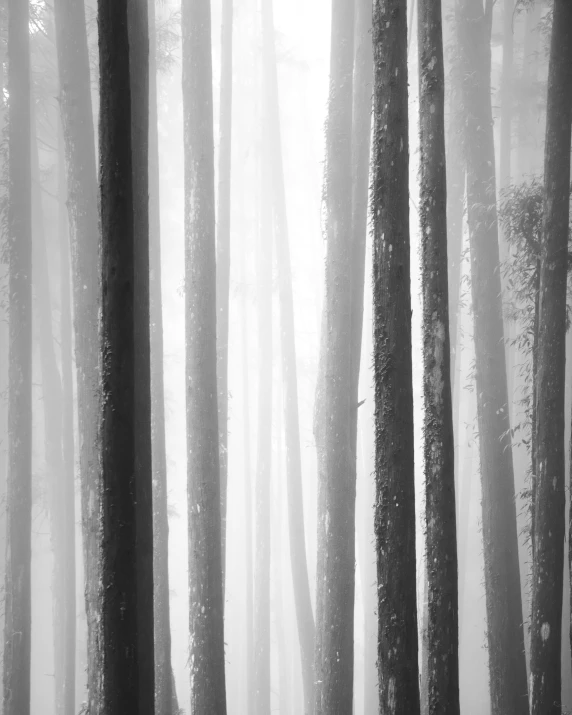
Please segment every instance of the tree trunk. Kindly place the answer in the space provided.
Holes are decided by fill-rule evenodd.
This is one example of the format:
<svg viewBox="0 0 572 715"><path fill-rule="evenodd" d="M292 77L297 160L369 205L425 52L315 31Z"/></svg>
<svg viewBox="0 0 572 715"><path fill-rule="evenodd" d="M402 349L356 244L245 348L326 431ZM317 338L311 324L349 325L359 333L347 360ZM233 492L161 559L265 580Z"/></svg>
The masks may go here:
<svg viewBox="0 0 572 715"><path fill-rule="evenodd" d="M75 351L77 386L83 551L85 582L85 604L88 630L87 661L88 708L91 715L98 715L100 706L101 662L99 631L100 610L98 600L100 573L98 542L99 516L99 471L96 444L97 418L99 407L98 334L99 284L99 249L98 202L90 76L84 3L77 0L54 0L54 14L58 60L60 96L59 100L65 146L72 274Z"/></svg>
<svg viewBox="0 0 572 715"><path fill-rule="evenodd" d="M443 50L440 0L419 0L418 27L420 153L420 227L422 248L423 335L424 375L424 445L426 560L428 614L427 633L428 659L424 664L427 668L428 712L432 715L459 715L458 586L454 460L454 443L451 386L448 294L446 171L444 125L444 83Z"/></svg>
<svg viewBox="0 0 572 715"><path fill-rule="evenodd" d="M378 589L378 665L381 712L393 715L415 715L420 713L416 590L415 519L413 446L413 419L408 171L409 167L407 85L407 48L406 3L402 0L374 1L373 24L374 69L374 133L372 194L373 240L374 377L375 395L376 473L376 508L375 519Z"/></svg>
<svg viewBox="0 0 572 715"><path fill-rule="evenodd" d="M155 705L156 715L178 715L179 707L173 684L174 677L172 673L169 589L169 548L167 462L166 458L163 359L163 336L160 209L159 154L157 83L157 48L155 0L148 0L149 28L149 197L150 315L151 381L151 435L153 478L153 521L154 555L153 566L155 586L154 592L155 648Z"/></svg>
<svg viewBox="0 0 572 715"><path fill-rule="evenodd" d="M9 311L8 440L9 454L7 500L4 654L4 715L30 715L31 598L32 452L32 410L31 403L32 381L32 281L31 164L30 54L29 49L29 0L8 0L8 78L9 106L8 122L9 182L7 236L9 256Z"/></svg>
<svg viewBox="0 0 572 715"><path fill-rule="evenodd" d="M137 628L139 683L138 715L154 715L154 674L155 670L154 645L153 510L153 489L151 407L150 320L149 186L149 31L148 0L128 0L128 25L131 113L131 148L133 212L133 368L134 390L133 413L135 485L136 553L137 585Z"/></svg>
<svg viewBox="0 0 572 715"><path fill-rule="evenodd" d="M228 444L228 360L229 314L230 246L231 204L231 138L232 116L232 45L233 23L233 0L222 0L220 107L220 128L217 223L216 266L217 343L217 364L219 431L219 451L221 494L221 530L223 585L223 595L225 590L226 556L226 518L227 508Z"/></svg>
<svg viewBox="0 0 572 715"><path fill-rule="evenodd" d="M272 160L273 203L275 218L275 233L280 315L280 330L284 403L288 521L292 577L304 691L304 711L306 715L313 713L314 703L314 622L310 595L305 540L304 507L303 502L296 353L292 281L280 121L274 23L273 16L273 0L266 0L262 4L265 106Z"/></svg>
<svg viewBox="0 0 572 715"><path fill-rule="evenodd" d="M351 183L352 157L351 149L354 41L354 0L332 0L332 13L330 68L330 88L326 135L325 197L327 251L318 383L316 394L314 431L318 462L318 499L317 530L318 560L316 590L316 645L315 668L317 715L334 715L352 712L353 699L354 649L355 547L355 466L352 453L351 381L351 325L352 187Z"/></svg>
<svg viewBox="0 0 572 715"><path fill-rule="evenodd" d="M496 196L495 161L490 83L490 47L492 3L488 0L485 9L470 0L459 0L457 7L457 24L461 57L465 127L464 146L467 169L467 198L471 261L471 283L474 317L474 333L476 360L476 386L482 489L482 503L490 688L492 715L514 715L528 712L527 690L519 568L515 497L503 327Z"/></svg>
<svg viewBox="0 0 572 715"><path fill-rule="evenodd" d="M183 0L182 9L184 145L185 153L185 183L186 391L189 552L191 711L196 715L226 715L221 535L220 486L218 431L216 359L216 292L214 158L210 0Z"/></svg>
<svg viewBox="0 0 572 715"><path fill-rule="evenodd" d="M555 0L549 66L545 150L543 220L541 255L536 388L536 464L537 468L536 481L533 558L531 631L531 715L554 715L561 712L561 634L565 522L565 497L564 418L566 305L569 223L571 123L572 119L572 4L565 0Z"/></svg>
<svg viewBox="0 0 572 715"><path fill-rule="evenodd" d="M271 178L271 166L267 107L263 114L263 140L261 162L261 227L257 257L258 356L258 435L255 495L255 553L254 576L254 645L255 715L266 715L271 708L270 670L270 565L271 559L270 494L271 472L272 404L272 250L273 231L271 194L269 190Z"/></svg>

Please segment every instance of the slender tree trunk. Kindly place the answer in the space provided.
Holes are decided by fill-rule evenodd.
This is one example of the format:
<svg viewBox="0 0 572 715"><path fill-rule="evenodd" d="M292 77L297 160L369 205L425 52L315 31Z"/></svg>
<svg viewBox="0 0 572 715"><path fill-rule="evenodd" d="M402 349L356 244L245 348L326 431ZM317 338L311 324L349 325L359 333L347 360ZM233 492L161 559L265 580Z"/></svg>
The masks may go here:
<svg viewBox="0 0 572 715"><path fill-rule="evenodd" d="M255 498L255 553L254 576L254 645L255 715L266 715L271 708L270 629L270 602L271 520L270 509L272 410L272 247L273 234L271 194L269 190L271 178L271 166L267 110L263 110L263 140L261 162L261 226L257 258L258 356L258 434Z"/></svg>
<svg viewBox="0 0 572 715"><path fill-rule="evenodd" d="M518 121L518 170L520 175L532 174L537 170L535 161L536 155L533 139L537 133L537 119L532 115L537 104L528 100L535 90L541 63L541 57L539 52L541 37L539 26L542 13L542 4L534 1L527 9L526 15L522 73L520 80L521 91L523 92L520 103L520 111Z"/></svg>
<svg viewBox="0 0 572 715"><path fill-rule="evenodd" d="M160 206L159 156L157 82L157 48L155 0L148 0L149 26L149 236L150 270L150 336L151 358L151 433L153 480L153 521L154 555L153 566L155 586L154 592L155 648L155 705L156 715L178 715L178 702L173 684L174 678L172 673L169 589L169 554L168 493L165 436L165 419L163 361L163 337Z"/></svg>
<svg viewBox="0 0 572 715"><path fill-rule="evenodd" d="M440 0L419 0L418 26L420 153L420 210L422 257L424 387L424 444L426 556L428 619L427 636L428 652L427 673L429 714L459 715L458 600L453 418L452 412L448 296L446 172L444 122L444 80L441 8Z"/></svg>
<svg viewBox="0 0 572 715"><path fill-rule="evenodd" d="M457 7L457 23L463 73L463 103L465 114L465 154L467 165L467 198L471 261L471 282L474 317L474 332L476 359L476 385L481 475L483 496L482 503L490 688L492 715L514 715L528 712L526 671L519 569L515 497L503 325L496 198L495 162L490 84L490 47L492 3L488 0L485 9L470 0L459 0Z"/></svg>
<svg viewBox="0 0 572 715"><path fill-rule="evenodd" d="M232 46L233 24L233 0L222 0L221 53L220 108L220 131L218 189L216 259L217 345L217 370L218 392L220 480L221 486L221 532L223 583L223 594L225 589L226 557L226 518L227 508L228 444L228 358L229 312L230 248L231 202L231 144L232 110Z"/></svg>
<svg viewBox="0 0 572 715"><path fill-rule="evenodd" d="M273 0L265 0L262 5L265 107L272 160L273 203L275 218L276 255L280 314L280 328L286 456L287 499L291 565L304 691L304 711L306 715L313 713L314 703L314 622L311 603L305 542L304 508L303 503L297 372L292 279L282 149L273 12Z"/></svg>
<svg viewBox="0 0 572 715"><path fill-rule="evenodd" d="M408 168L409 164L407 86L407 46L406 3L402 0L374 1L373 24L374 69L374 133L372 198L373 232L373 296L376 463L376 507L375 520L378 586L378 665L381 712L393 715L414 715L420 712L418 667L413 440L413 419Z"/></svg>
<svg viewBox="0 0 572 715"><path fill-rule="evenodd" d="M561 636L565 519L564 399L565 371L566 305L569 222L571 125L572 117L572 4L565 0L555 0L549 66L545 151L543 221L540 272L540 292L537 355L536 406L537 418L536 483L533 556L531 633L531 715L554 715L561 712Z"/></svg>
<svg viewBox="0 0 572 715"><path fill-rule="evenodd" d="M503 42L501 86L501 113L500 162L499 183L501 189L505 189L511 183L511 165L512 123L513 113L512 109L513 101L513 48L514 42L513 33L514 11L514 0L503 0Z"/></svg>
<svg viewBox="0 0 572 715"><path fill-rule="evenodd" d="M352 217L351 152L354 43L354 0L332 0L332 13L330 68L330 89L326 135L325 185L327 258L325 268L325 293L323 305L319 372L316 396L314 429L318 462L318 503L317 528L318 562L316 588L316 643L315 670L317 715L338 715L351 712L353 703L355 565L355 465L352 453L351 382Z"/></svg>
<svg viewBox="0 0 572 715"><path fill-rule="evenodd" d="M63 638L63 715L75 715L76 614L76 565L75 542L75 464L74 441L74 403L72 355L72 319L71 302L69 238L66 201L67 197L64 156L63 139L59 130L58 135L58 185L59 211L58 215L60 246L60 330L62 397L62 497L65 520L63 529L65 552L64 558L65 570L64 600L65 604Z"/></svg>
<svg viewBox="0 0 572 715"><path fill-rule="evenodd" d="M30 95L29 8L28 0L8 0L8 79L9 103L8 126L9 164L8 177L9 183L7 232L9 264L9 311L8 438L9 455L7 499L4 655L3 668L5 715L30 715L31 591L32 445L32 411L31 402L32 380L32 274L31 177L31 118Z"/></svg>
<svg viewBox="0 0 572 715"><path fill-rule="evenodd" d="M90 714L99 715L101 659L99 632L100 610L98 600L100 573L98 538L100 501L99 472L96 444L97 416L99 408L98 360L99 250L98 203L90 75L84 3L80 0L54 0L54 14L58 60L60 95L59 99L65 147L72 272L73 304L77 387L83 547L85 582L85 604L87 619L87 668L88 706Z"/></svg>
<svg viewBox="0 0 572 715"><path fill-rule="evenodd" d="M182 0L183 79L183 108L185 131L185 252L186 314L186 390L189 551L191 710L194 715L225 715L226 711L220 497L216 357L216 286L214 164L211 32L210 0Z"/></svg>

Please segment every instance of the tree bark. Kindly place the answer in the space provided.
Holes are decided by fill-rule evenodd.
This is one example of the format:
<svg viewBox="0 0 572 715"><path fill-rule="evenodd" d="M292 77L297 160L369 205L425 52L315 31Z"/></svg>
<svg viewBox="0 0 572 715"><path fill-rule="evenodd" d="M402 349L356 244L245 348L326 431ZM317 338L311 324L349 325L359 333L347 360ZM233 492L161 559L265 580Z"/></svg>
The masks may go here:
<svg viewBox="0 0 572 715"><path fill-rule="evenodd" d="M272 179L277 271L280 314L280 331L282 366L284 419L286 450L287 501L291 566L304 692L304 711L306 715L313 713L314 703L314 622L311 602L306 553L300 438L297 371L292 280L280 120L273 8L272 0L265 0L262 5L265 104L272 161Z"/></svg>
<svg viewBox="0 0 572 715"><path fill-rule="evenodd" d="M420 226L422 246L422 290L423 296L424 418L425 525L428 617L427 630L428 661L423 665L427 667L428 712L432 715L459 715L458 588L454 459L454 442L451 387L448 292L446 172L444 118L444 81L441 0L419 0L418 23L420 156Z"/></svg>
<svg viewBox="0 0 572 715"><path fill-rule="evenodd" d="M527 688L519 568L515 497L501 294L494 149L490 78L490 44L493 3L488 0L485 8L469 0L459 0L457 7L457 23L462 68L463 104L465 115L464 147L467 170L467 199L471 262L471 286L473 299L477 405L482 487L482 507L490 687L492 715L514 715L528 712Z"/></svg>
<svg viewBox="0 0 572 715"><path fill-rule="evenodd" d="M216 360L216 286L214 164L211 33L210 0L184 0L182 5L183 97L185 168L186 395L189 552L191 711L196 715L226 715L221 534L221 529Z"/></svg>
<svg viewBox="0 0 572 715"><path fill-rule="evenodd" d="M565 371L566 306L569 225L571 124L572 118L572 5L565 0L555 0L549 65L545 151L542 244L541 248L536 390L536 481L533 558L531 631L531 715L552 715L561 712L561 641L565 514L564 403Z"/></svg>
<svg viewBox="0 0 572 715"><path fill-rule="evenodd" d="M230 246L231 205L231 144L232 122L232 46L233 24L233 0L222 0L220 107L220 125L217 226L216 263L217 345L217 367L219 430L219 451L221 494L221 530L223 585L223 594L225 589L226 557L226 523L227 501L228 457L228 362L229 316Z"/></svg>
<svg viewBox="0 0 572 715"><path fill-rule="evenodd" d="M75 0L54 0L54 15L58 61L60 95L59 100L66 156L67 198L69 212L78 413L84 572L85 576L85 604L87 619L87 679L89 712L94 715L99 714L101 681L100 676L101 658L99 632L100 610L98 600L100 569L98 545L100 479L96 446L97 417L99 406L98 334L99 284L99 251L98 200L96 176L95 149L85 11L83 2Z"/></svg>
<svg viewBox="0 0 572 715"><path fill-rule="evenodd" d="M373 24L374 72L374 133L372 194L373 236L373 304L376 461L376 506L375 519L378 589L378 665L380 700L380 711L392 715L414 715L420 712L418 665L418 638L417 631L412 377L409 214L408 171L409 167L407 85L407 10L405 0L374 0Z"/></svg>
<svg viewBox="0 0 572 715"><path fill-rule="evenodd" d="M3 669L5 715L30 715L31 589L32 459L32 253L31 196L31 135L29 17L29 0L8 0L8 78L9 104L8 121L9 181L7 233L9 264L9 313L8 438L9 452L7 500L4 654Z"/></svg>

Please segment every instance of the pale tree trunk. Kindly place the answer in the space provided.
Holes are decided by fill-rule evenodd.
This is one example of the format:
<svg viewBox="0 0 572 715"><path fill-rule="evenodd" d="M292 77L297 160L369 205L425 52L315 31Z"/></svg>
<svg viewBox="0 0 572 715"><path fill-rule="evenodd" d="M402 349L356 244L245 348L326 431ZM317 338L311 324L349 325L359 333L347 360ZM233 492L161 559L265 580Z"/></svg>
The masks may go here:
<svg viewBox="0 0 572 715"><path fill-rule="evenodd" d="M7 499L4 653L3 670L5 715L30 715L31 597L32 444L32 302L31 137L29 22L29 0L8 0L8 89L10 98L8 116L9 184L7 233L9 264L9 349L8 396L8 445L9 453Z"/></svg>
<svg viewBox="0 0 572 715"><path fill-rule="evenodd" d="M373 235L373 303L376 464L376 509L375 518L378 588L378 660L380 711L392 715L415 715L420 712L416 586L414 467L413 460L413 421L408 170L409 166L407 84L407 49L406 2L402 0L374 1L373 26L374 67L374 131L372 197Z"/></svg>
<svg viewBox="0 0 572 715"><path fill-rule="evenodd" d="M454 442L451 387L448 293L446 174L444 122L444 78L441 9L440 0L419 0L418 30L420 151L420 226L422 249L424 431L425 519L427 593L427 657L426 667L428 711L431 715L459 715L458 607L456 517L454 463Z"/></svg>
<svg viewBox="0 0 572 715"><path fill-rule="evenodd" d="M482 510L490 690L492 715L518 715L528 712L526 669L520 584L515 496L502 308L498 226L496 211L495 159L490 84L492 2L488 0L485 8L468 0L458 0L456 20L463 73L463 108L465 116L464 148L467 170L467 199L471 262L471 286L473 303L477 404L482 492Z"/></svg>
<svg viewBox="0 0 572 715"><path fill-rule="evenodd" d="M566 300L569 226L571 125L572 115L572 4L564 0L555 0L549 66L545 150L543 218L540 272L536 388L536 487L535 491L531 628L530 693L531 715L554 715L561 712L561 633L565 521L564 397L565 387Z"/></svg>
<svg viewBox="0 0 572 715"><path fill-rule="evenodd" d="M287 501L291 565L304 691L304 711L306 715L311 715L314 707L314 622L311 603L305 542L304 508L303 503L297 372L292 280L280 121L273 9L273 0L266 0L262 3L264 82L265 106L272 162L272 179L276 253L280 315L280 324L286 457Z"/></svg>
<svg viewBox="0 0 572 715"><path fill-rule="evenodd" d="M189 558L191 709L194 715L226 715L221 531L216 358L216 275L214 161L211 30L210 0L184 0L182 5L183 95L185 169L185 273L187 470L189 535Z"/></svg>

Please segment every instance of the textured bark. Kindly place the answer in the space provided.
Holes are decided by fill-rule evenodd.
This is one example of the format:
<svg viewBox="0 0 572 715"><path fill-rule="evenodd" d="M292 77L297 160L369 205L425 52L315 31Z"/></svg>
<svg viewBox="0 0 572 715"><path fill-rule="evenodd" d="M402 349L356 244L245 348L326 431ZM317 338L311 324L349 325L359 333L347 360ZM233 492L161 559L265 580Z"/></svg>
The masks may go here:
<svg viewBox="0 0 572 715"><path fill-rule="evenodd" d="M549 66L545 149L543 219L540 270L536 390L536 455L535 534L533 548L530 683L531 715L554 715L561 712L561 639L565 522L564 396L565 390L566 293L568 256L570 183L570 156L572 109L572 4L566 0L555 0Z"/></svg>
<svg viewBox="0 0 572 715"><path fill-rule="evenodd" d="M133 371L134 387L132 428L134 435L135 463L135 490L134 494L136 526L137 616L138 670L139 674L138 715L154 715L154 672L155 668L154 649L153 511L153 482L151 428L150 305L149 204L149 36L148 0L128 0L128 26L131 114L131 146L133 213Z"/></svg>
<svg viewBox="0 0 572 715"><path fill-rule="evenodd" d="M7 499L4 654L3 669L5 715L30 715L31 599L32 435L32 274L31 177L31 140L29 10L28 0L8 0L8 74L9 108L8 117L9 181L7 234L9 267L9 306L8 445L9 453Z"/></svg>
<svg viewBox="0 0 572 715"><path fill-rule="evenodd" d="M99 250L98 204L93 119L90 86L90 76L84 3L80 0L54 0L54 15L58 61L60 95L59 99L66 157L67 201L70 226L75 353L77 386L83 553L85 581L85 604L87 619L87 672L88 704L90 715L99 714L101 680L98 588L100 576L98 545L99 515L99 468L96 447L97 416L99 408L98 360Z"/></svg>
<svg viewBox="0 0 572 715"><path fill-rule="evenodd" d="M174 677L172 673L169 586L169 548L167 462L166 458L163 359L163 333L161 255L158 114L157 89L157 50L155 0L148 0L149 28L149 242L150 264L150 332L151 364L151 436L153 479L153 523L154 553L153 567L155 587L154 592L155 648L155 705L156 715L178 715L179 708L176 693L173 687Z"/></svg>
<svg viewBox="0 0 572 715"><path fill-rule="evenodd" d="M270 630L270 597L271 521L270 506L272 415L272 245L273 238L272 207L270 190L271 166L267 111L263 115L263 143L261 161L261 221L257 259L258 367L258 395L257 458L255 492L255 551L254 574L254 670L255 690L254 715L266 715L271 709Z"/></svg>
<svg viewBox="0 0 572 715"><path fill-rule="evenodd" d="M100 114L99 135L102 249L102 304L101 315L102 407L99 430L101 449L101 561L102 711L107 715L139 712L140 665L139 660L139 617L138 606L139 564L137 534L138 465L136 461L135 411L136 403L136 376L134 320L135 316L135 273L134 209L129 38L128 33L128 0L98 0L100 91Z"/></svg>
<svg viewBox="0 0 572 715"><path fill-rule="evenodd" d="M492 4L489 0L484 8L470 0L459 0L457 6L457 26L462 69L463 105L465 116L464 148L467 170L467 199L471 262L471 285L473 301L477 405L482 491L482 511L491 707L492 715L514 715L528 712L527 688L518 553L515 495L507 390L507 379L503 329L496 194L495 165L490 78L490 48Z"/></svg>
<svg viewBox="0 0 572 715"><path fill-rule="evenodd" d="M219 452L221 496L221 530L223 585L223 594L225 589L226 557L226 523L227 503L228 449L228 351L229 317L230 245L231 205L231 143L232 111L232 44L233 22L233 0L222 0L220 106L220 132L219 155L216 261L217 349L218 418L219 422Z"/></svg>
<svg viewBox="0 0 572 715"><path fill-rule="evenodd" d="M444 124L444 81L443 50L440 0L419 0L418 30L420 154L420 226L422 246L423 342L425 515L426 560L428 613L427 632L428 659L426 664L428 711L431 715L459 715L458 601L453 419L451 389L448 291L446 172Z"/></svg>
<svg viewBox="0 0 572 715"><path fill-rule="evenodd" d="M326 133L325 199L327 252L318 381L316 396L314 428L318 463L317 565L316 598L315 710L318 715L333 715L351 712L353 698L354 650L355 546L355 467L352 454L351 385L351 298L352 212L351 159L354 35L354 0L332 0L330 87Z"/></svg>
<svg viewBox="0 0 572 715"><path fill-rule="evenodd" d="M373 27L374 69L374 130L372 200L373 230L373 297L376 464L376 506L375 519L378 589L378 664L380 699L380 711L389 715L414 715L420 712L418 668L418 638L417 633L412 375L408 164L407 49L406 5L403 0L374 0Z"/></svg>
<svg viewBox="0 0 572 715"><path fill-rule="evenodd" d="M187 468L189 535L189 559L191 710L195 715L226 715L222 570L216 355L216 286L214 164L211 33L210 0L182 0L184 150L185 154L185 260Z"/></svg>
<svg viewBox="0 0 572 715"><path fill-rule="evenodd" d="M280 120L274 23L273 16L273 0L265 0L262 5L265 104L272 161L272 181L275 224L276 260L277 265L281 347L286 458L287 499L291 566L304 692L304 711L306 715L311 715L314 707L314 622L311 603L306 553L300 438L298 392L292 280Z"/></svg>

